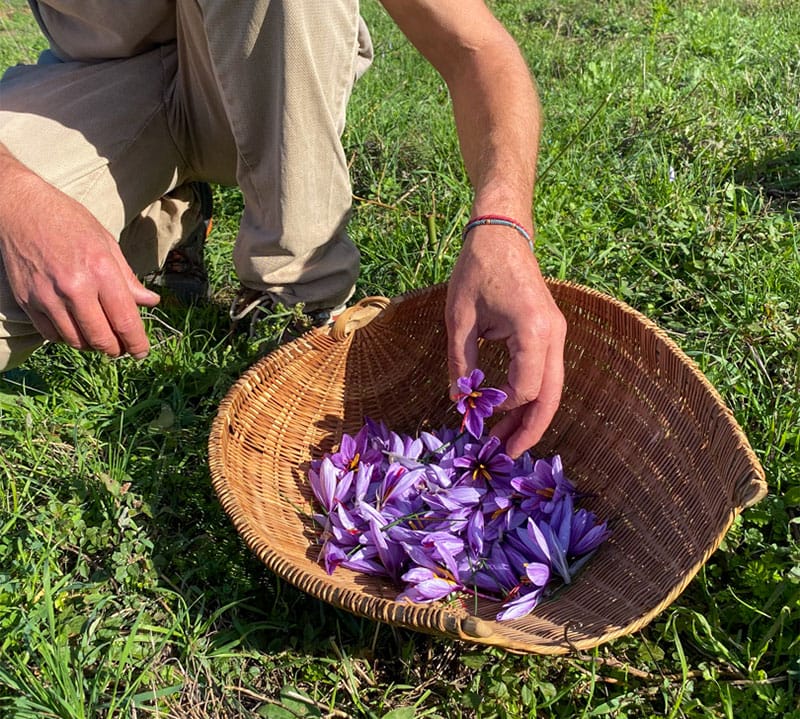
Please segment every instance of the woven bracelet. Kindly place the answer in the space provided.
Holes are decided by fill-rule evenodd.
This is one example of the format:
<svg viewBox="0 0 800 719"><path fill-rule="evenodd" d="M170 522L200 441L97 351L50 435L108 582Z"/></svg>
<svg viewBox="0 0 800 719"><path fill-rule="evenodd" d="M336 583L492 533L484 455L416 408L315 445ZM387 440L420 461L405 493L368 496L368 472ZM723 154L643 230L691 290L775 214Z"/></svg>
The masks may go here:
<svg viewBox="0 0 800 719"><path fill-rule="evenodd" d="M470 231L479 226L486 225L498 225L512 228L516 231L527 241L532 252L534 251L534 243L530 234L522 225L511 218L499 215L482 215L468 222L462 233L462 242Z"/></svg>

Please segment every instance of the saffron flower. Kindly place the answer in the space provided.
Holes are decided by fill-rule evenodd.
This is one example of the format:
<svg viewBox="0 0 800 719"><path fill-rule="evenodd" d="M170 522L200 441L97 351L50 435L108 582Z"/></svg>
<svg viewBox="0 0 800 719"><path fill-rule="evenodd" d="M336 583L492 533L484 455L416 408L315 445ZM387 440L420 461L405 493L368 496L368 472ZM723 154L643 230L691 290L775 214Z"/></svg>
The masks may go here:
<svg viewBox="0 0 800 719"><path fill-rule="evenodd" d="M522 467L523 472L511 480L511 486L524 498L519 507L524 511L539 515L549 515L560 503L567 496L574 496L576 487L564 476L560 457L556 455L551 460L543 459L535 460L529 472L525 470L525 462Z"/></svg>
<svg viewBox="0 0 800 719"><path fill-rule="evenodd" d="M507 478L514 466L514 462L503 450L500 440L496 437L487 437L479 443L468 443L465 447L462 455L453 459L452 465L463 471L462 478L468 478L475 482L489 485L496 480Z"/></svg>
<svg viewBox="0 0 800 719"><path fill-rule="evenodd" d="M466 429L476 439L480 439L483 434L484 421L492 415L495 407L501 404L507 399L507 394L498 389L480 387L486 377L481 370L475 368L468 377L462 377L457 380L457 385L459 392L456 397L456 408L463 417L461 430Z"/></svg>
<svg viewBox="0 0 800 719"><path fill-rule="evenodd" d="M402 579L408 583L408 588L397 597L398 601L408 600L417 603L424 603L445 598L451 594L464 588L444 570L437 571L424 567L414 567L403 575Z"/></svg>
<svg viewBox="0 0 800 719"><path fill-rule="evenodd" d="M329 513L333 510L336 503L342 500L352 482L352 473L344 471L336 467L330 457L325 457L319 465L317 470L312 468L309 472L310 483L315 496L322 506L323 510Z"/></svg>
<svg viewBox="0 0 800 719"><path fill-rule="evenodd" d="M345 470L356 470L362 462L368 465L374 464L380 460L380 450L370 446L369 441L370 436L368 427L364 426L355 436L344 434L341 440L339 450L329 456L335 466Z"/></svg>
<svg viewBox="0 0 800 719"><path fill-rule="evenodd" d="M329 574L341 569L389 578L399 586L398 601L420 603L472 596L494 601L501 607L495 617L502 622L526 617L552 590L556 583L568 584L611 534L608 525L587 508L574 508L579 496L573 483L565 476L560 458L538 459L527 453L512 461L499 438L484 435L484 423L507 396L499 390L481 387L485 375L478 369L458 380L457 410L464 416L460 429L423 430L416 438L391 430L383 422L369 419L355 435L344 434L337 450L312 460L307 476L318 507L313 516L319 527L319 560Z"/></svg>

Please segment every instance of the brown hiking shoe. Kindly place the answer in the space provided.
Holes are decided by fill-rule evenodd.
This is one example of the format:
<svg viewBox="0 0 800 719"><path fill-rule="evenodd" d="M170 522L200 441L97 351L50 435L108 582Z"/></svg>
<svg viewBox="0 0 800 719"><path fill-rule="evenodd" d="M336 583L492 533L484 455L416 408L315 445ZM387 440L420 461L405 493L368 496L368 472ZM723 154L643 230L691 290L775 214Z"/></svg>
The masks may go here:
<svg viewBox="0 0 800 719"><path fill-rule="evenodd" d="M165 290L179 302L187 306L208 300L210 296L210 285L204 262L204 249L206 240L212 229L213 198L210 186L203 182L194 182L192 186L201 210L201 220L191 233L169 252L162 268L148 278L151 285Z"/></svg>

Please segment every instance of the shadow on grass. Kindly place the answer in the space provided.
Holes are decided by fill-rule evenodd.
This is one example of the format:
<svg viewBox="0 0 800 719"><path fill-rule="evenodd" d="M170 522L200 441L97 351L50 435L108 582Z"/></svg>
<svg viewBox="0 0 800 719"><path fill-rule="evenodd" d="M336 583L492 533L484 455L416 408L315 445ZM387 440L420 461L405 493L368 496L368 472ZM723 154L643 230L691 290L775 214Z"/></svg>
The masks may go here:
<svg viewBox="0 0 800 719"><path fill-rule="evenodd" d="M178 344L183 346L180 356L159 350L150 362L135 365L128 378L145 407L141 413L130 407L123 414L123 423L132 429L136 440L128 470L152 511L151 530L154 563L163 583L181 594L189 605L199 601L213 609L239 601L230 620L248 635L247 642L253 649L273 651L301 648L312 652L334 635L363 643L374 629L370 624L317 600L286 583L267 570L241 539L222 507L212 487L207 458L208 435L219 404L238 378L259 356L263 349L252 344L243 333L230 333L227 304L212 304L192 310L165 307L166 321L173 326L184 327L191 323L192 332L185 331ZM263 623L270 629L251 633L248 625ZM147 401L152 396L159 398L157 403Z"/></svg>
<svg viewBox="0 0 800 719"><path fill-rule="evenodd" d="M740 166L736 173L736 182L756 193L762 192L773 206L781 210L800 211L800 149L794 149L789 151L770 154L764 156L756 161Z"/></svg>
<svg viewBox="0 0 800 719"><path fill-rule="evenodd" d="M44 347L24 367L0 377L0 405L18 406L13 419L25 432L25 409L35 395L43 406L33 417L31 431L39 443L56 439L68 449L62 462L52 452L46 472L50 492L73 511L81 526L65 526L64 571L136 603L150 602L158 587L179 594L197 624L224 607L213 630L235 635L242 648L267 653L295 650L307 653L325 652L332 637L340 644L369 646L377 626L310 597L269 572L239 537L213 490L207 459L208 436L220 402L242 373L258 358L258 351L245 337L230 334L226 303L187 309L163 305L151 326L152 353L145 361L112 360L55 346ZM29 471L22 453L17 466L21 475ZM48 412L51 405L59 405L57 415Z"/></svg>

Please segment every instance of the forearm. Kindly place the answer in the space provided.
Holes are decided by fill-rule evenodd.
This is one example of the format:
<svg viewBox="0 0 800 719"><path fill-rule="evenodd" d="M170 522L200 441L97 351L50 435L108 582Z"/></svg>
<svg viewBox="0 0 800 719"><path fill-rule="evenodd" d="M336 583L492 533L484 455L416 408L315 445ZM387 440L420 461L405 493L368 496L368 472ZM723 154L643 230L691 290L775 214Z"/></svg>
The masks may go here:
<svg viewBox="0 0 800 719"><path fill-rule="evenodd" d="M20 177L31 175L33 174L30 170L14 157L8 149L0 142L0 188L7 190L15 184Z"/></svg>
<svg viewBox="0 0 800 719"><path fill-rule="evenodd" d="M18 197L25 189L30 182L41 181L33 172L14 157L4 145L0 142L0 240L3 234L4 221L19 204Z"/></svg>
<svg viewBox="0 0 800 719"><path fill-rule="evenodd" d="M26 221L31 210L32 204L38 196L37 189L43 185L43 181L36 174L14 157L4 145L0 142L0 254L13 251L13 242L21 233L20 229L30 223Z"/></svg>
<svg viewBox="0 0 800 719"><path fill-rule="evenodd" d="M448 80L464 163L475 192L473 214L478 215L494 213L509 215L530 227L540 124L540 107L533 83L522 56L509 36L504 37L466 54L466 62L458 66Z"/></svg>
<svg viewBox="0 0 800 719"><path fill-rule="evenodd" d="M541 123L540 106L532 77L514 40L481 2L441 0L384 0L384 4L403 30L442 76L449 88L464 163L475 193L473 214L509 214L530 226L531 210Z"/></svg>

